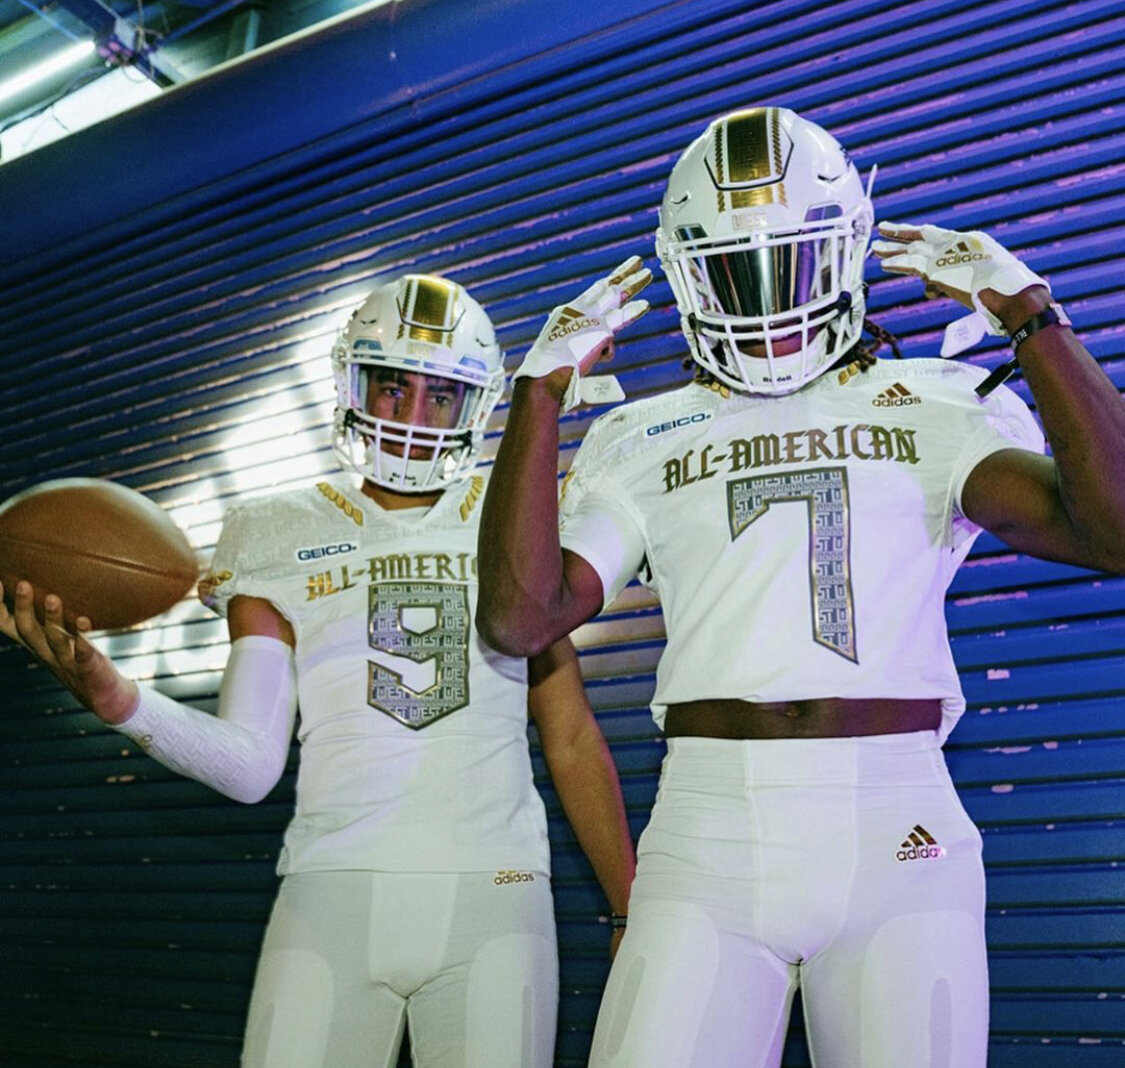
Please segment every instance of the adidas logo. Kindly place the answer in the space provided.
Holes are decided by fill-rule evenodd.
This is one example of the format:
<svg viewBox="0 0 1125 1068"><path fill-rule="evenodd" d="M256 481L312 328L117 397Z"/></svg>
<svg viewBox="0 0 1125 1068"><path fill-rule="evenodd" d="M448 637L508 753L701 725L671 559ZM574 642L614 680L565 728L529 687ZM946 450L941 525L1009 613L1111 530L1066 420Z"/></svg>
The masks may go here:
<svg viewBox="0 0 1125 1068"><path fill-rule="evenodd" d="M946 250L936 262L936 267L944 267L991 259L989 254L982 252L974 252L966 242L960 241L950 249Z"/></svg>
<svg viewBox="0 0 1125 1068"><path fill-rule="evenodd" d="M502 885L514 883L529 882L535 881L534 873L510 870L497 871L494 881L495 885Z"/></svg>
<svg viewBox="0 0 1125 1068"><path fill-rule="evenodd" d="M895 855L899 862L915 860L940 859L946 857L946 852L926 830L920 825L916 825L908 836L904 839Z"/></svg>
<svg viewBox="0 0 1125 1068"><path fill-rule="evenodd" d="M597 320L567 305L560 313L557 321L549 334L548 341L553 341L596 325Z"/></svg>
<svg viewBox="0 0 1125 1068"><path fill-rule="evenodd" d="M922 398L913 394L902 384L897 382L889 388L879 393L872 401L873 406L890 407L898 407L922 403Z"/></svg>

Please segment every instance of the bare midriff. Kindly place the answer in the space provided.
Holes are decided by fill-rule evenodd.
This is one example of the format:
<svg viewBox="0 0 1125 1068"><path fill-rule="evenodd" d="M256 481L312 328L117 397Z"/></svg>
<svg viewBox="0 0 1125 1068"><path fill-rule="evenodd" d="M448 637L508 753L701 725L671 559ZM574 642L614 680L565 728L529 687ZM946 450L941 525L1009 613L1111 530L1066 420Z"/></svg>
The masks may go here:
<svg viewBox="0 0 1125 1068"><path fill-rule="evenodd" d="M757 703L731 699L712 699L673 704L667 710L663 731L667 737L700 737L732 739L830 738L903 733L937 729L941 721L941 701L937 699L875 699L818 698L786 702Z"/></svg>

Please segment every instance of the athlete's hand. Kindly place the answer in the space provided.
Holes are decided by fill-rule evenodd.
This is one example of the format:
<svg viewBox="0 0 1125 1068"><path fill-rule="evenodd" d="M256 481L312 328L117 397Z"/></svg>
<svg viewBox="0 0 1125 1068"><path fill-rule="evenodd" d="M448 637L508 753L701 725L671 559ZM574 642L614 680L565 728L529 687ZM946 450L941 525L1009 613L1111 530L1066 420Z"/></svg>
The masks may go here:
<svg viewBox="0 0 1125 1068"><path fill-rule="evenodd" d="M652 281L651 271L643 267L640 257L634 256L620 265L608 276L596 282L575 299L552 310L540 334L512 379L527 377L548 379L551 388L558 393L563 411L569 411L581 402L598 403L623 399L624 395L612 376L592 379L586 377L595 364L612 356L614 335L641 317L649 308L648 301L632 299Z"/></svg>
<svg viewBox="0 0 1125 1068"><path fill-rule="evenodd" d="M23 581L17 583L11 612L3 601L3 589L0 585L0 632L21 645L44 664L80 702L109 724L127 721L136 705L139 693L136 684L122 676L113 663L85 637L91 628L90 620L83 616L76 620L77 633L72 634L65 629L62 600L56 595L48 593L44 605L44 622L40 623L34 611L34 592L30 583Z"/></svg>
<svg viewBox="0 0 1125 1068"><path fill-rule="evenodd" d="M883 222L878 225L879 235L887 240L872 242L872 250L888 273L908 274L924 279L926 297L948 296L972 310L973 314L949 325L943 343L941 356L955 355L978 342L985 333L1005 336L1013 318L1019 317L1030 302L1022 294L1033 287L1042 287L1041 299L1033 302L1045 307L1050 295L1048 284L986 233L953 231L930 225L920 226ZM1005 314L1009 308L1018 309L1013 316ZM1020 321L1035 314L1029 311Z"/></svg>

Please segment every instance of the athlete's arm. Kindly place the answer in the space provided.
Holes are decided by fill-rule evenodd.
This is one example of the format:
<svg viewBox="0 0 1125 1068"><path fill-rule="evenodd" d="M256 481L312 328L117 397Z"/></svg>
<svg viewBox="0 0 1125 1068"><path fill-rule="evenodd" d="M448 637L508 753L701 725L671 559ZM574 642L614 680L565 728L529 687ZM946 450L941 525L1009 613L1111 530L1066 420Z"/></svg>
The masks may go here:
<svg viewBox="0 0 1125 1068"><path fill-rule="evenodd" d="M962 510L970 520L1000 537L1010 545L1032 555L1125 574L1125 400L1068 326L1054 325L1033 334L1019 346L1020 367L1034 398L1053 454L1051 459L1014 449L996 452L983 459L968 476L962 491ZM1049 304L1049 292L1039 285L1007 298L985 289L980 298L1012 333Z"/></svg>
<svg viewBox="0 0 1125 1068"><path fill-rule="evenodd" d="M579 556L560 549L557 498L558 420L560 405L576 405L579 382L598 362L612 356L614 333L639 318L648 308L647 302L631 300L652 278L635 256L568 304L555 308L516 376L511 410L483 504L479 538L480 595L475 623L488 644L511 656L534 656L599 611L604 602L601 580L592 566Z"/></svg>
<svg viewBox="0 0 1125 1068"><path fill-rule="evenodd" d="M613 912L625 915L636 861L615 765L585 694L575 652L569 639L563 639L529 661L529 711L537 728L544 756L562 805L581 847L591 864Z"/></svg>
<svg viewBox="0 0 1125 1068"><path fill-rule="evenodd" d="M271 637L283 642L291 649L296 648L296 639L292 626L270 601L260 598L236 594L231 600L227 608L228 631L232 642L242 637L253 636Z"/></svg>
<svg viewBox="0 0 1125 1068"><path fill-rule="evenodd" d="M1067 324L1057 323L1035 331L1018 345L1017 358L1037 405L1053 454L1050 459L1015 449L1003 449L984 458L970 472L961 490L961 509L968 519L1029 554L1125 574L1125 401ZM974 314L948 329L942 355L961 351L985 333L1013 335L1051 303L1048 284L985 233L962 233L927 225L880 223L881 238L871 246L887 272L920 276L927 284L926 294L941 293L974 310Z"/></svg>
<svg viewBox="0 0 1125 1068"><path fill-rule="evenodd" d="M21 581L17 586L12 613L0 606L0 631L22 645L48 667L81 703L110 726L124 733L165 766L205 784L234 799L248 803L261 800L278 781L284 769L296 712L296 679L293 652L295 641L291 626L269 602L249 597L233 597L229 610L229 624L233 645L221 685L218 716L186 706L121 674L117 667L87 639L90 621L79 617L74 635L64 628L62 599L52 594L45 599L44 625L34 615L32 585Z"/></svg>
<svg viewBox="0 0 1125 1068"><path fill-rule="evenodd" d="M581 557L562 550L559 542L557 484L559 403L568 375L560 383L552 378L518 380L515 386L509 416L483 503L478 552L480 591L476 621L478 629L489 644L510 656L534 656L598 612L604 603L599 574Z"/></svg>

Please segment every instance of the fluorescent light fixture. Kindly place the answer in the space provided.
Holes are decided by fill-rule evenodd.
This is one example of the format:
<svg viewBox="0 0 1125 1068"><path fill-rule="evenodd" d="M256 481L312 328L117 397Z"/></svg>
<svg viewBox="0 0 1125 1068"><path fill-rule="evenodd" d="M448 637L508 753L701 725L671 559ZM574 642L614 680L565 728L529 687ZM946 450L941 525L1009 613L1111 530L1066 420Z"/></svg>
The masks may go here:
<svg viewBox="0 0 1125 1068"><path fill-rule="evenodd" d="M0 161L7 162L61 138L160 95L161 89L133 68L115 68L59 100L48 109L0 131Z"/></svg>
<svg viewBox="0 0 1125 1068"><path fill-rule="evenodd" d="M0 84L0 101L13 97L40 81L44 80L87 58L95 52L95 44L92 40L76 44L37 64L28 68L20 74Z"/></svg>

